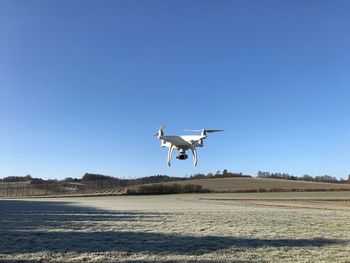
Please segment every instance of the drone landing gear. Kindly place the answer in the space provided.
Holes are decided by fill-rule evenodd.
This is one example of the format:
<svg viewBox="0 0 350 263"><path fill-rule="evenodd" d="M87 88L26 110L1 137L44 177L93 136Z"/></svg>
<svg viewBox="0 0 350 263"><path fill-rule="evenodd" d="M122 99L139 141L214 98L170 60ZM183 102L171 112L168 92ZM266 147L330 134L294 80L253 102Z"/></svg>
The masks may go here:
<svg viewBox="0 0 350 263"><path fill-rule="evenodd" d="M181 160L185 160L189 157L188 156L185 151L186 150L181 149L180 148L179 153L176 157L177 159ZM171 158L173 151L175 147L172 144L168 149L168 166L171 166ZM197 152L195 147L191 147L191 149L193 156L193 163L195 167L197 164Z"/></svg>

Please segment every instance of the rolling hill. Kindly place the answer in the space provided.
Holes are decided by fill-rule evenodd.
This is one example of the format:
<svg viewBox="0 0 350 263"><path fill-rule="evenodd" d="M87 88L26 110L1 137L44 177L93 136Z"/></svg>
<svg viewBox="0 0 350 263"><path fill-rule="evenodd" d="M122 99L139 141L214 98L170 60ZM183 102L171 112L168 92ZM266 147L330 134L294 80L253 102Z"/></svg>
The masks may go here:
<svg viewBox="0 0 350 263"><path fill-rule="evenodd" d="M350 190L350 184L321 183L321 182L298 181L290 180L276 179L254 178L239 178L232 177L228 178L199 179L191 180L161 183L164 184L174 184L174 183L182 185L190 184L199 185L206 189L216 192L238 192L255 191L259 192L268 191L318 191L325 190L323 191L340 190ZM138 188L135 186L131 188Z"/></svg>

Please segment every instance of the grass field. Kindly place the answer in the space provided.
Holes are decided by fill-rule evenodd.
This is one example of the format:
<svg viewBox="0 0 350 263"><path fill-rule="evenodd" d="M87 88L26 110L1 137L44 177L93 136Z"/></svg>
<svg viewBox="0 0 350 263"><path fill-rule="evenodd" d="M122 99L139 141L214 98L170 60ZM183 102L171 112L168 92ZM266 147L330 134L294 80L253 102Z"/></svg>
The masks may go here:
<svg viewBox="0 0 350 263"><path fill-rule="evenodd" d="M156 196L129 196L49 199L14 200L0 200L0 262L169 262L350 262L350 215L349 206L350 192L318 192L314 193L195 194ZM316 202L313 207L296 207L292 205L301 202L305 204ZM324 207L324 202L332 202L331 206Z"/></svg>

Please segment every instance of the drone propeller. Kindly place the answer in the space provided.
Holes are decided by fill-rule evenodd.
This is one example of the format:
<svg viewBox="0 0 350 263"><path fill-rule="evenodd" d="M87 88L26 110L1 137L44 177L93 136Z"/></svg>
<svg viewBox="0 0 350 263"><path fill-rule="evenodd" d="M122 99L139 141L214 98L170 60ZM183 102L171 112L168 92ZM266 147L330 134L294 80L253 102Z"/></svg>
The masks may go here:
<svg viewBox="0 0 350 263"><path fill-rule="evenodd" d="M201 132L201 130L185 130L183 131L190 132Z"/></svg>
<svg viewBox="0 0 350 263"><path fill-rule="evenodd" d="M183 131L194 132L198 132L211 133L218 132L222 132L225 130L209 130L204 129L200 130L185 130Z"/></svg>
<svg viewBox="0 0 350 263"><path fill-rule="evenodd" d="M185 131L196 132L201 132L201 136L207 137L206 136L206 134L209 133L219 132L223 132L225 130L209 130L204 129L200 130L187 130Z"/></svg>
<svg viewBox="0 0 350 263"><path fill-rule="evenodd" d="M162 136L163 135L163 131L165 127L165 125L161 124L159 130L153 135L156 136Z"/></svg>
<svg viewBox="0 0 350 263"><path fill-rule="evenodd" d="M222 132L225 130L204 130L205 132L210 133L218 132Z"/></svg>

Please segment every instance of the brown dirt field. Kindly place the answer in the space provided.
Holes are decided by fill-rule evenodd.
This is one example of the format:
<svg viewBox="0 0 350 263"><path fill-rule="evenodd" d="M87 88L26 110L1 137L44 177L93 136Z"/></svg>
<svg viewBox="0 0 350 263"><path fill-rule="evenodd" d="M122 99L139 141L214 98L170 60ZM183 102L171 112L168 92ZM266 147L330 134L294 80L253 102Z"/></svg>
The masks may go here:
<svg viewBox="0 0 350 263"><path fill-rule="evenodd" d="M350 211L350 191L329 191L325 192L298 192L264 193L251 193L211 194L203 195L201 199L208 201L221 203L222 204L263 206L270 206L290 208L309 208L314 209L335 210Z"/></svg>
<svg viewBox="0 0 350 263"><path fill-rule="evenodd" d="M348 200L220 200L220 201L227 202L238 205L247 205L268 206L286 207L295 208L305 208L318 209L337 210L350 211L350 199Z"/></svg>
<svg viewBox="0 0 350 263"><path fill-rule="evenodd" d="M200 185L204 188L219 192L223 192L252 190L256 190L263 189L268 191L279 190L296 190L294 189L303 190L330 190L343 189L350 190L350 184L343 184L321 183L315 182L297 181L277 179L250 178L249 178L216 178L212 179L201 179L191 180L172 182L168 182L165 184L170 184L174 183L179 184L193 184Z"/></svg>

